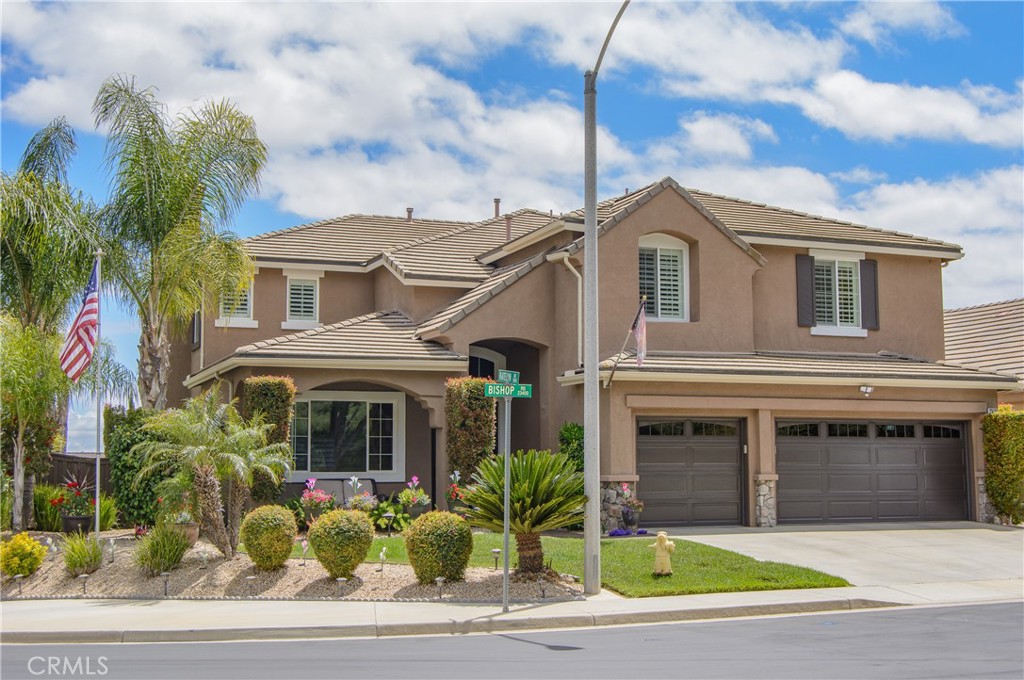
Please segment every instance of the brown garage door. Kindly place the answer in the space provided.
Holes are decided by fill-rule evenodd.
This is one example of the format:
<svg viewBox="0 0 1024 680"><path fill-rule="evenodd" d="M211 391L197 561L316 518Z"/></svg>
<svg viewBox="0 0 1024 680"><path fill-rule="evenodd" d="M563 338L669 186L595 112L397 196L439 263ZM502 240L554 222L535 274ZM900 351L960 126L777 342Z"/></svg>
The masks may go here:
<svg viewBox="0 0 1024 680"><path fill-rule="evenodd" d="M642 519L645 525L714 524L740 524L742 515L741 474L741 428L738 420L711 420L653 418L638 420L637 465L639 477L639 496L645 503Z"/></svg>
<svg viewBox="0 0 1024 680"><path fill-rule="evenodd" d="M778 518L780 523L934 520L959 520L968 518L967 473L964 430L961 423L887 422L838 422L778 421L776 437L778 484Z"/></svg>

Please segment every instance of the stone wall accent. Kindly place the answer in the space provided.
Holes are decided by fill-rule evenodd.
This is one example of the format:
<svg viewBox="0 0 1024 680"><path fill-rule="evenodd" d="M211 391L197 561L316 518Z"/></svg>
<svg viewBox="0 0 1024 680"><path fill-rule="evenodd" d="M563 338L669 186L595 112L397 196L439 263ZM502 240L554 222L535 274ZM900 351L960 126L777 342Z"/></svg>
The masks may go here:
<svg viewBox="0 0 1024 680"><path fill-rule="evenodd" d="M977 521L984 523L990 523L1001 524L1003 523L992 503L988 500L984 474L977 477Z"/></svg>
<svg viewBox="0 0 1024 680"><path fill-rule="evenodd" d="M635 496L636 492L635 483L623 482L601 481L601 526L604 533L624 526L622 518L622 502L625 497L622 490L622 484L627 484L631 494Z"/></svg>
<svg viewBox="0 0 1024 680"><path fill-rule="evenodd" d="M757 527L774 527L777 523L777 475L766 475L755 478L755 522Z"/></svg>

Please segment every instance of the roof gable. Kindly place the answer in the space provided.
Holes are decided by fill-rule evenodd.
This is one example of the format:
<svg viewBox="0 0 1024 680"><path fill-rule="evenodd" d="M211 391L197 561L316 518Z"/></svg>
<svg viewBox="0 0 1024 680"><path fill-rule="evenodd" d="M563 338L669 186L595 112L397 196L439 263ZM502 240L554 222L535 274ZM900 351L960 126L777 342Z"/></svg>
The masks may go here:
<svg viewBox="0 0 1024 680"><path fill-rule="evenodd" d="M1024 379L1024 298L944 311L945 357L947 362L978 369L1008 374Z"/></svg>

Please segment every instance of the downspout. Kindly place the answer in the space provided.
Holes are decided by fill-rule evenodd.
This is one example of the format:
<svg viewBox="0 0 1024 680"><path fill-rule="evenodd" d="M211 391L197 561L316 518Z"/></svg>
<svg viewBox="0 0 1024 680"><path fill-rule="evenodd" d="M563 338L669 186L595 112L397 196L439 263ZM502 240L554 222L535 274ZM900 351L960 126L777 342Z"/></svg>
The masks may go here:
<svg viewBox="0 0 1024 680"><path fill-rule="evenodd" d="M561 261L566 267L575 277L577 281L577 367L582 366L583 362L582 358L583 352L582 344L583 340L583 283L581 275L570 263L568 253L563 252L559 254Z"/></svg>

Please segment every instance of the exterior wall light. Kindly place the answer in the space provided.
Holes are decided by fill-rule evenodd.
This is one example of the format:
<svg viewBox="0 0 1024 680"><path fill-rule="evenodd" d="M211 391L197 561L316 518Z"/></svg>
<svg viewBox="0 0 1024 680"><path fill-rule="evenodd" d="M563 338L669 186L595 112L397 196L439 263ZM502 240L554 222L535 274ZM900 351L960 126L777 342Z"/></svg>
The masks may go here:
<svg viewBox="0 0 1024 680"><path fill-rule="evenodd" d="M863 385L860 386L860 390L863 394L865 398L870 397L874 390L873 386Z"/></svg>

